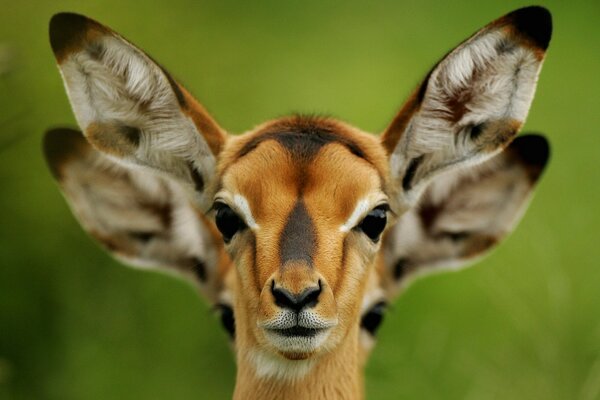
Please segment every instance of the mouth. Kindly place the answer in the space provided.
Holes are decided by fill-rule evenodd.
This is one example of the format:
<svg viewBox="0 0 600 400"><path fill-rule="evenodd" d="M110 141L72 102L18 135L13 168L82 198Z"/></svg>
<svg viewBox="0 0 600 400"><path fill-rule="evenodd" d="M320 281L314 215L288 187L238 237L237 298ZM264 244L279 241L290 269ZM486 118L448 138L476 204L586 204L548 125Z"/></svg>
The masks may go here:
<svg viewBox="0 0 600 400"><path fill-rule="evenodd" d="M331 330L328 328L323 328L305 327L297 325L292 327L282 328L269 328L264 330L266 338L277 350L281 354L287 358L296 359L303 359L308 357L316 352L321 348L328 338Z"/></svg>
<svg viewBox="0 0 600 400"><path fill-rule="evenodd" d="M311 338L316 336L320 333L324 331L325 329L314 328L310 328L298 326L293 327L284 329L269 329L269 331L275 334L288 338L298 337L301 338Z"/></svg>
<svg viewBox="0 0 600 400"><path fill-rule="evenodd" d="M284 329L269 329L265 330L266 338L277 350L283 356L290 359L305 359L309 357L320 349L329 337L330 329L309 328L298 326Z"/></svg>
<svg viewBox="0 0 600 400"><path fill-rule="evenodd" d="M327 341L333 329L337 324L337 319L333 320L326 320L316 315L311 310L304 310L299 313L285 311L281 312L272 320L258 324L264 334L265 339L281 354L289 358L288 355L296 356L301 355L308 356L319 351Z"/></svg>

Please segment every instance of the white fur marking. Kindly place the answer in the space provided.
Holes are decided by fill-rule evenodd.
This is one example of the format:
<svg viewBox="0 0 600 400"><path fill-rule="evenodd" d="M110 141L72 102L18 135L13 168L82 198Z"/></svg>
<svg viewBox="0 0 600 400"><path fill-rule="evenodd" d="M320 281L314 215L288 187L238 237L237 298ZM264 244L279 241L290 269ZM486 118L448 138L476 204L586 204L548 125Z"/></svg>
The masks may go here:
<svg viewBox="0 0 600 400"><path fill-rule="evenodd" d="M259 229L259 225L256 222L253 216L248 202L246 198L239 194L234 194L233 199L234 203L239 212L243 214L245 221L249 228L253 230Z"/></svg>
<svg viewBox="0 0 600 400"><path fill-rule="evenodd" d="M288 360L268 353L260 350L251 350L246 353L248 359L254 366L258 377L263 378L274 378L283 380L294 381L303 378L314 366L316 360L312 359L304 360Z"/></svg>
<svg viewBox="0 0 600 400"><path fill-rule="evenodd" d="M361 218L366 215L377 202L381 202L383 195L379 193L377 193L368 196L358 201L356 206L354 210L346 222L339 228L341 232L348 232L355 227Z"/></svg>
<svg viewBox="0 0 600 400"><path fill-rule="evenodd" d="M349 232L356 224L361 216L362 216L368 211L368 207L369 203L367 200L360 200L349 218L341 227L340 225L340 231L345 232Z"/></svg>

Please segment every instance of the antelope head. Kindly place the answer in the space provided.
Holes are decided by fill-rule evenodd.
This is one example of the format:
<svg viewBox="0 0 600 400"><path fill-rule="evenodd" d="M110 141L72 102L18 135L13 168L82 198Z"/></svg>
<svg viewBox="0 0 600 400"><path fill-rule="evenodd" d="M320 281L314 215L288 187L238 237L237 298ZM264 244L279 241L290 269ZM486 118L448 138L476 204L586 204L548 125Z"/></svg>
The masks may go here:
<svg viewBox="0 0 600 400"><path fill-rule="evenodd" d="M332 118L293 116L269 121L241 135L229 135L166 70L116 32L84 16L65 13L54 16L50 24L50 40L81 132L69 129L54 129L46 135L45 152L52 171L82 226L114 255L129 265L172 272L194 281L210 302L219 306L224 324L234 339L238 364L237 397L268 398L284 392L295 398L354 398L361 392L361 367L369 352L385 306L416 276L450 267L461 267L486 253L515 226L547 161L548 145L538 134L515 138L528 113L551 33L550 13L541 7L528 7L513 12L489 24L442 58L417 88L382 135L375 136Z"/></svg>

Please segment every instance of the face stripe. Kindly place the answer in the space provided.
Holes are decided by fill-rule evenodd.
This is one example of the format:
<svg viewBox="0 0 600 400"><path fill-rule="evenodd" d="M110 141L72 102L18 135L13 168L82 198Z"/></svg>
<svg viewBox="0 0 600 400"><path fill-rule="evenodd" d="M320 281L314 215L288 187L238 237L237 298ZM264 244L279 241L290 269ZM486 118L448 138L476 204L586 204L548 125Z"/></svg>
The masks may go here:
<svg viewBox="0 0 600 400"><path fill-rule="evenodd" d="M280 238L279 249L280 247L280 261L282 266L291 261L305 261L309 266L313 265L314 254L316 247L316 233L313 222L304 204L303 200L298 200L295 205L289 216Z"/></svg>
<svg viewBox="0 0 600 400"><path fill-rule="evenodd" d="M246 223L250 229L255 230L259 229L259 225L256 222L253 216L248 202L246 198L241 195L237 194L233 196L233 201L238 211L242 213L243 216Z"/></svg>

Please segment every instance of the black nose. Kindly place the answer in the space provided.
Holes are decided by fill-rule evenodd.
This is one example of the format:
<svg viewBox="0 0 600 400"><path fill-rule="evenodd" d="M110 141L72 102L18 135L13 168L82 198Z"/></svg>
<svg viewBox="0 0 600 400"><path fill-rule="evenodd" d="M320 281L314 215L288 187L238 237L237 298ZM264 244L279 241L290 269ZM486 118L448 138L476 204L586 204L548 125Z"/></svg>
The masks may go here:
<svg viewBox="0 0 600 400"><path fill-rule="evenodd" d="M273 281L271 290L275 299L275 303L280 307L290 309L298 312L306 307L314 307L318 302L318 298L321 292L321 282L319 281L317 286L307 288L298 294L294 294L287 290L281 287L275 287L275 282Z"/></svg>

